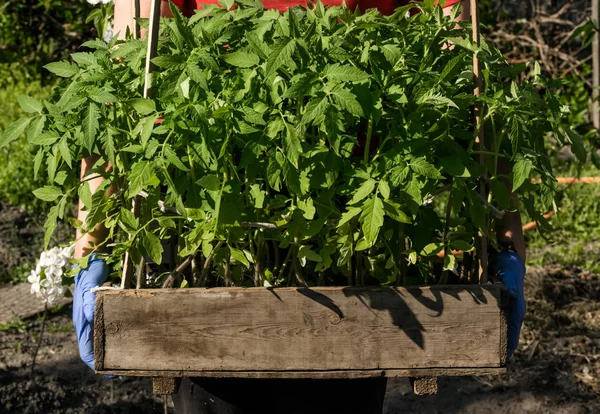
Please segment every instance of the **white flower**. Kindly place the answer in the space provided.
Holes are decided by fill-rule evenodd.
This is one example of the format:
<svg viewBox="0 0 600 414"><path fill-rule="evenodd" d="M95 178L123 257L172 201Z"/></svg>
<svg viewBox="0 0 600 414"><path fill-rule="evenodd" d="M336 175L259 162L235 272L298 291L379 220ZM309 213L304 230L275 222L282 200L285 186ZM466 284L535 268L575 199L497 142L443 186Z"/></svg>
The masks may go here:
<svg viewBox="0 0 600 414"><path fill-rule="evenodd" d="M108 43L113 38L114 34L113 26L112 26L111 22L107 22L107 23L103 37L103 40Z"/></svg>
<svg viewBox="0 0 600 414"><path fill-rule="evenodd" d="M36 266L35 270L31 271L28 280L31 285L31 293L44 300L46 304L52 306L57 304L64 295L67 289L63 284L63 279L62 277L69 265L69 260L72 256L74 249L74 245L72 245L61 249L56 247L41 253L40 258Z"/></svg>

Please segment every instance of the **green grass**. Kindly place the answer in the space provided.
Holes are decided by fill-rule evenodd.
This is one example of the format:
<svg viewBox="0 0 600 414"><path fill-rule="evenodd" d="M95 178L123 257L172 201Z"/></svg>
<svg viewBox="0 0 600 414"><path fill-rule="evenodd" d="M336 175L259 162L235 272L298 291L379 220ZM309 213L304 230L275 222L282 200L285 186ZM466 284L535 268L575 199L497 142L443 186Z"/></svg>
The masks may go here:
<svg viewBox="0 0 600 414"><path fill-rule="evenodd" d="M546 235L551 240L545 240L537 230L526 233L526 242L528 250L528 265L542 265L556 263L567 265L576 265L596 273L600 273L600 184L572 184L560 186L561 193L556 204L562 209L550 221L554 231ZM585 166L582 176L600 176L600 172L593 167ZM563 171L562 176L572 176L577 174L566 174Z"/></svg>

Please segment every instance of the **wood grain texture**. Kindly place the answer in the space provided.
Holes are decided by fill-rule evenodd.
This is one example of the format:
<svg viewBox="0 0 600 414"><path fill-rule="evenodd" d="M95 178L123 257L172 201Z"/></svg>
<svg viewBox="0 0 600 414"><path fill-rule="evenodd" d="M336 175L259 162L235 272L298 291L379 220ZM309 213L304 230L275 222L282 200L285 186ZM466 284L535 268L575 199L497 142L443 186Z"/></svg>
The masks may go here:
<svg viewBox="0 0 600 414"><path fill-rule="evenodd" d="M105 334L103 304L104 299L103 295L97 295L95 300L94 321L94 369L101 372L104 368Z"/></svg>
<svg viewBox="0 0 600 414"><path fill-rule="evenodd" d="M242 288L107 291L98 294L102 299L97 314L104 321L97 338L103 338L103 366L97 365L97 371L104 373L143 372L158 376L179 376L298 377L302 375L343 378L361 376L438 376L422 374L422 369L436 369L444 375L454 375L445 371L456 369L467 371L502 368L501 323L501 290L499 285L453 285L409 288L376 287L372 288L282 288L278 289Z"/></svg>
<svg viewBox="0 0 600 414"><path fill-rule="evenodd" d="M160 395L171 395L177 393L182 378L170 377L152 377L153 389L153 394Z"/></svg>
<svg viewBox="0 0 600 414"><path fill-rule="evenodd" d="M437 394L438 388L437 377L416 377L411 381L413 386L413 390L415 395L432 395Z"/></svg>
<svg viewBox="0 0 600 414"><path fill-rule="evenodd" d="M454 376L490 376L503 375L507 373L506 367L492 368L480 367L478 368L439 368L405 369L367 370L335 370L321 371L317 370L309 371L198 371L191 370L179 371L166 370L156 371L134 369L130 370L113 370L95 371L99 374L121 376L128 376L151 377L159 375L163 377L190 377L268 379L286 378L307 379L331 379L340 378L351 379L385 377L391 378L395 377Z"/></svg>

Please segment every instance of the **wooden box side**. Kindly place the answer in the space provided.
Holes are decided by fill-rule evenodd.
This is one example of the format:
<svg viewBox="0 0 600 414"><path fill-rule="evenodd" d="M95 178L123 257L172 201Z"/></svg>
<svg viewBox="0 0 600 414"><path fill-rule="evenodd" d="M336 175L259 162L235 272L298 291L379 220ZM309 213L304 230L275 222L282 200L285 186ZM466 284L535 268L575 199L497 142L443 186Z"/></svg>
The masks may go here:
<svg viewBox="0 0 600 414"><path fill-rule="evenodd" d="M380 376L412 376L417 373L446 373L438 375L473 375L484 370L495 372L502 370L505 360L501 288L495 285L452 285L408 288L377 287L371 288L236 288L112 291L98 294L96 306L96 368L98 372L124 375L277 377L303 377L314 378Z"/></svg>

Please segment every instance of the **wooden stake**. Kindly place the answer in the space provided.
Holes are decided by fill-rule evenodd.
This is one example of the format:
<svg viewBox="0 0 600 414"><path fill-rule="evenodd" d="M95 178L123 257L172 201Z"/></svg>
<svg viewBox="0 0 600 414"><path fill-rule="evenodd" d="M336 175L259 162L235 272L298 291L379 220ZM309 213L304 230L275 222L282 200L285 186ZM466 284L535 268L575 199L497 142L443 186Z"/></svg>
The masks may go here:
<svg viewBox="0 0 600 414"><path fill-rule="evenodd" d="M484 221L484 230L479 239L479 256L480 264L479 283L487 283L487 239L485 234L487 231L487 216ZM485 146L482 110L481 104L475 107L475 126L478 130L476 142L479 153L478 160L479 164L485 164L485 157L483 153ZM479 14L477 0L470 0L470 7L472 27L472 40L476 45L480 45ZM480 62L477 57L476 53L473 54L473 70L476 83L474 91L474 96L479 96L482 88L482 82ZM479 193L485 199L487 199L486 183L484 179L480 179L479 184ZM477 278L473 276L473 281L477 283Z"/></svg>
<svg viewBox="0 0 600 414"><path fill-rule="evenodd" d="M160 20L160 10L161 0L152 0L150 16L150 24L148 34L148 47L145 70L145 81L143 93L144 98L151 98L151 74L154 69L154 65L150 61L156 56L158 39L158 32ZM123 262L123 267L121 284L121 288L125 289L129 287L133 272L133 264L131 260L129 252L126 252ZM136 196L133 200L132 210L135 216L138 217L141 201L141 196ZM139 0L133 0L133 11L134 17L139 17ZM137 35L137 21L134 24L134 31Z"/></svg>
<svg viewBox="0 0 600 414"><path fill-rule="evenodd" d="M600 127L600 112L598 98L599 98L600 78L600 35L597 31L594 35L592 45L592 55L593 77L592 102L592 119L594 128L599 129ZM591 17L594 27L598 25L600 7L599 6L599 0L592 0L592 13Z"/></svg>

